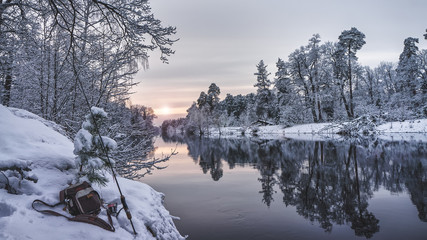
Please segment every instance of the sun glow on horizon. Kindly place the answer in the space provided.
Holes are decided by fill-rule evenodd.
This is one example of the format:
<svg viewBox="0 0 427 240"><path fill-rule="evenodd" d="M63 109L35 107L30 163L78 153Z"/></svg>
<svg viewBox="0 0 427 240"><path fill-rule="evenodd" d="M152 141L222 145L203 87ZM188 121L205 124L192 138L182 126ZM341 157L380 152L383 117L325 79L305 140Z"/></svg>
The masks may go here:
<svg viewBox="0 0 427 240"><path fill-rule="evenodd" d="M171 110L168 106L164 106L158 110L158 115L169 115L171 114Z"/></svg>

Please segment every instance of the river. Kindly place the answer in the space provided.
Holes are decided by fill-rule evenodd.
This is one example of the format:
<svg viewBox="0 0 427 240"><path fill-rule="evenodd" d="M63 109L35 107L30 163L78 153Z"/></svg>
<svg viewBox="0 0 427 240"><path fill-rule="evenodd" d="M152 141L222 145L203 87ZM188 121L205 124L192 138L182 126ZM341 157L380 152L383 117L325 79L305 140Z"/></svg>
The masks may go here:
<svg viewBox="0 0 427 240"><path fill-rule="evenodd" d="M175 148L178 153L167 162L160 165L168 168L153 171L153 175L146 175L141 181L150 185L156 190L165 194L165 205L172 215L180 217L175 223L182 235L189 235L188 240L233 239L364 239L426 239L427 233L427 143L412 141L391 142L380 140L336 141L316 141L240 139L188 139L176 141L158 138L155 144L157 148L155 154L159 158L161 153L168 154Z"/></svg>

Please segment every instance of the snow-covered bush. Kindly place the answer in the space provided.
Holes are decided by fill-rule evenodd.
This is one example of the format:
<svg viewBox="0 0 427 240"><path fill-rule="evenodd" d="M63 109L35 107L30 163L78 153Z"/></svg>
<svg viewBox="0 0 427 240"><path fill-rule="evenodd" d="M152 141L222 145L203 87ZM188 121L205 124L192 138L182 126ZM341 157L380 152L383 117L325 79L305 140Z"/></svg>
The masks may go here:
<svg viewBox="0 0 427 240"><path fill-rule="evenodd" d="M6 166L0 162L0 189L6 189L8 193L15 194L22 194L31 191L29 185L29 181L37 183L38 177L34 174L29 173L31 170L28 162L21 161L17 161L17 165L13 163L7 166ZM7 164L7 162L2 162Z"/></svg>
<svg viewBox="0 0 427 240"><path fill-rule="evenodd" d="M377 134L376 126L380 125L384 122L379 116L373 115L363 115L353 120L342 125L342 127L340 131L338 131L338 134L351 137L367 136Z"/></svg>
<svg viewBox="0 0 427 240"><path fill-rule="evenodd" d="M86 115L85 120L82 125L82 129L77 132L74 142L74 152L77 156L77 164L81 165L78 178L85 177L90 181L105 185L107 181L108 181L103 172L110 167L109 164L114 164L113 160L108 158L109 151L114 149L117 147L117 143L112 139L105 136L100 136L99 132L102 125L107 119L107 114L102 108L92 107L90 114Z"/></svg>

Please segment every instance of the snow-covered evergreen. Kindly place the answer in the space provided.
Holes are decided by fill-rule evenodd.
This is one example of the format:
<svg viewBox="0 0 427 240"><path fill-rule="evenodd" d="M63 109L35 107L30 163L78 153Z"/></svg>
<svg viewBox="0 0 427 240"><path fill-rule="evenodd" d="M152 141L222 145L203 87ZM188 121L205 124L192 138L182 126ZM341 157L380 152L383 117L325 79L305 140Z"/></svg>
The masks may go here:
<svg viewBox="0 0 427 240"><path fill-rule="evenodd" d="M106 136L100 136L100 128L102 128L104 123L107 119L107 114L102 108L92 107L90 114L86 115L86 118L82 125L82 129L78 131L74 140L74 154L77 155L77 163L80 167L80 171L79 173L80 177L87 177L90 182L95 182L105 186L107 180L103 172L103 171L108 170L114 164L114 160L109 157L110 150L114 150L117 146L116 141Z"/></svg>

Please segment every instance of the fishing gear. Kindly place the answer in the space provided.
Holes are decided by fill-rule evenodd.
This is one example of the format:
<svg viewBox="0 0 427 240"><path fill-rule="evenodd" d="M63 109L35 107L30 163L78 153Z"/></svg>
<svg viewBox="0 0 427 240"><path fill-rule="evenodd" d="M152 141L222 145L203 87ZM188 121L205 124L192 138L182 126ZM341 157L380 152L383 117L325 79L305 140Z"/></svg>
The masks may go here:
<svg viewBox="0 0 427 240"><path fill-rule="evenodd" d="M77 71L75 68L74 61L73 62L73 68L76 78L77 82L79 83L79 87L83 95L87 105L94 124L95 129L100 141L102 150L105 154L107 161L112 173L114 181L115 181L120 194L120 199L127 216L128 220L129 220L133 230L134 235L137 235L132 219L132 216L126 201L125 197L122 193L120 186L117 179L116 174L113 167L111 163L111 161L108 155L108 151L101 136L99 128L96 122L96 120L91 108L91 105L84 90L83 84L78 76ZM73 54L74 56L74 52L73 50Z"/></svg>

